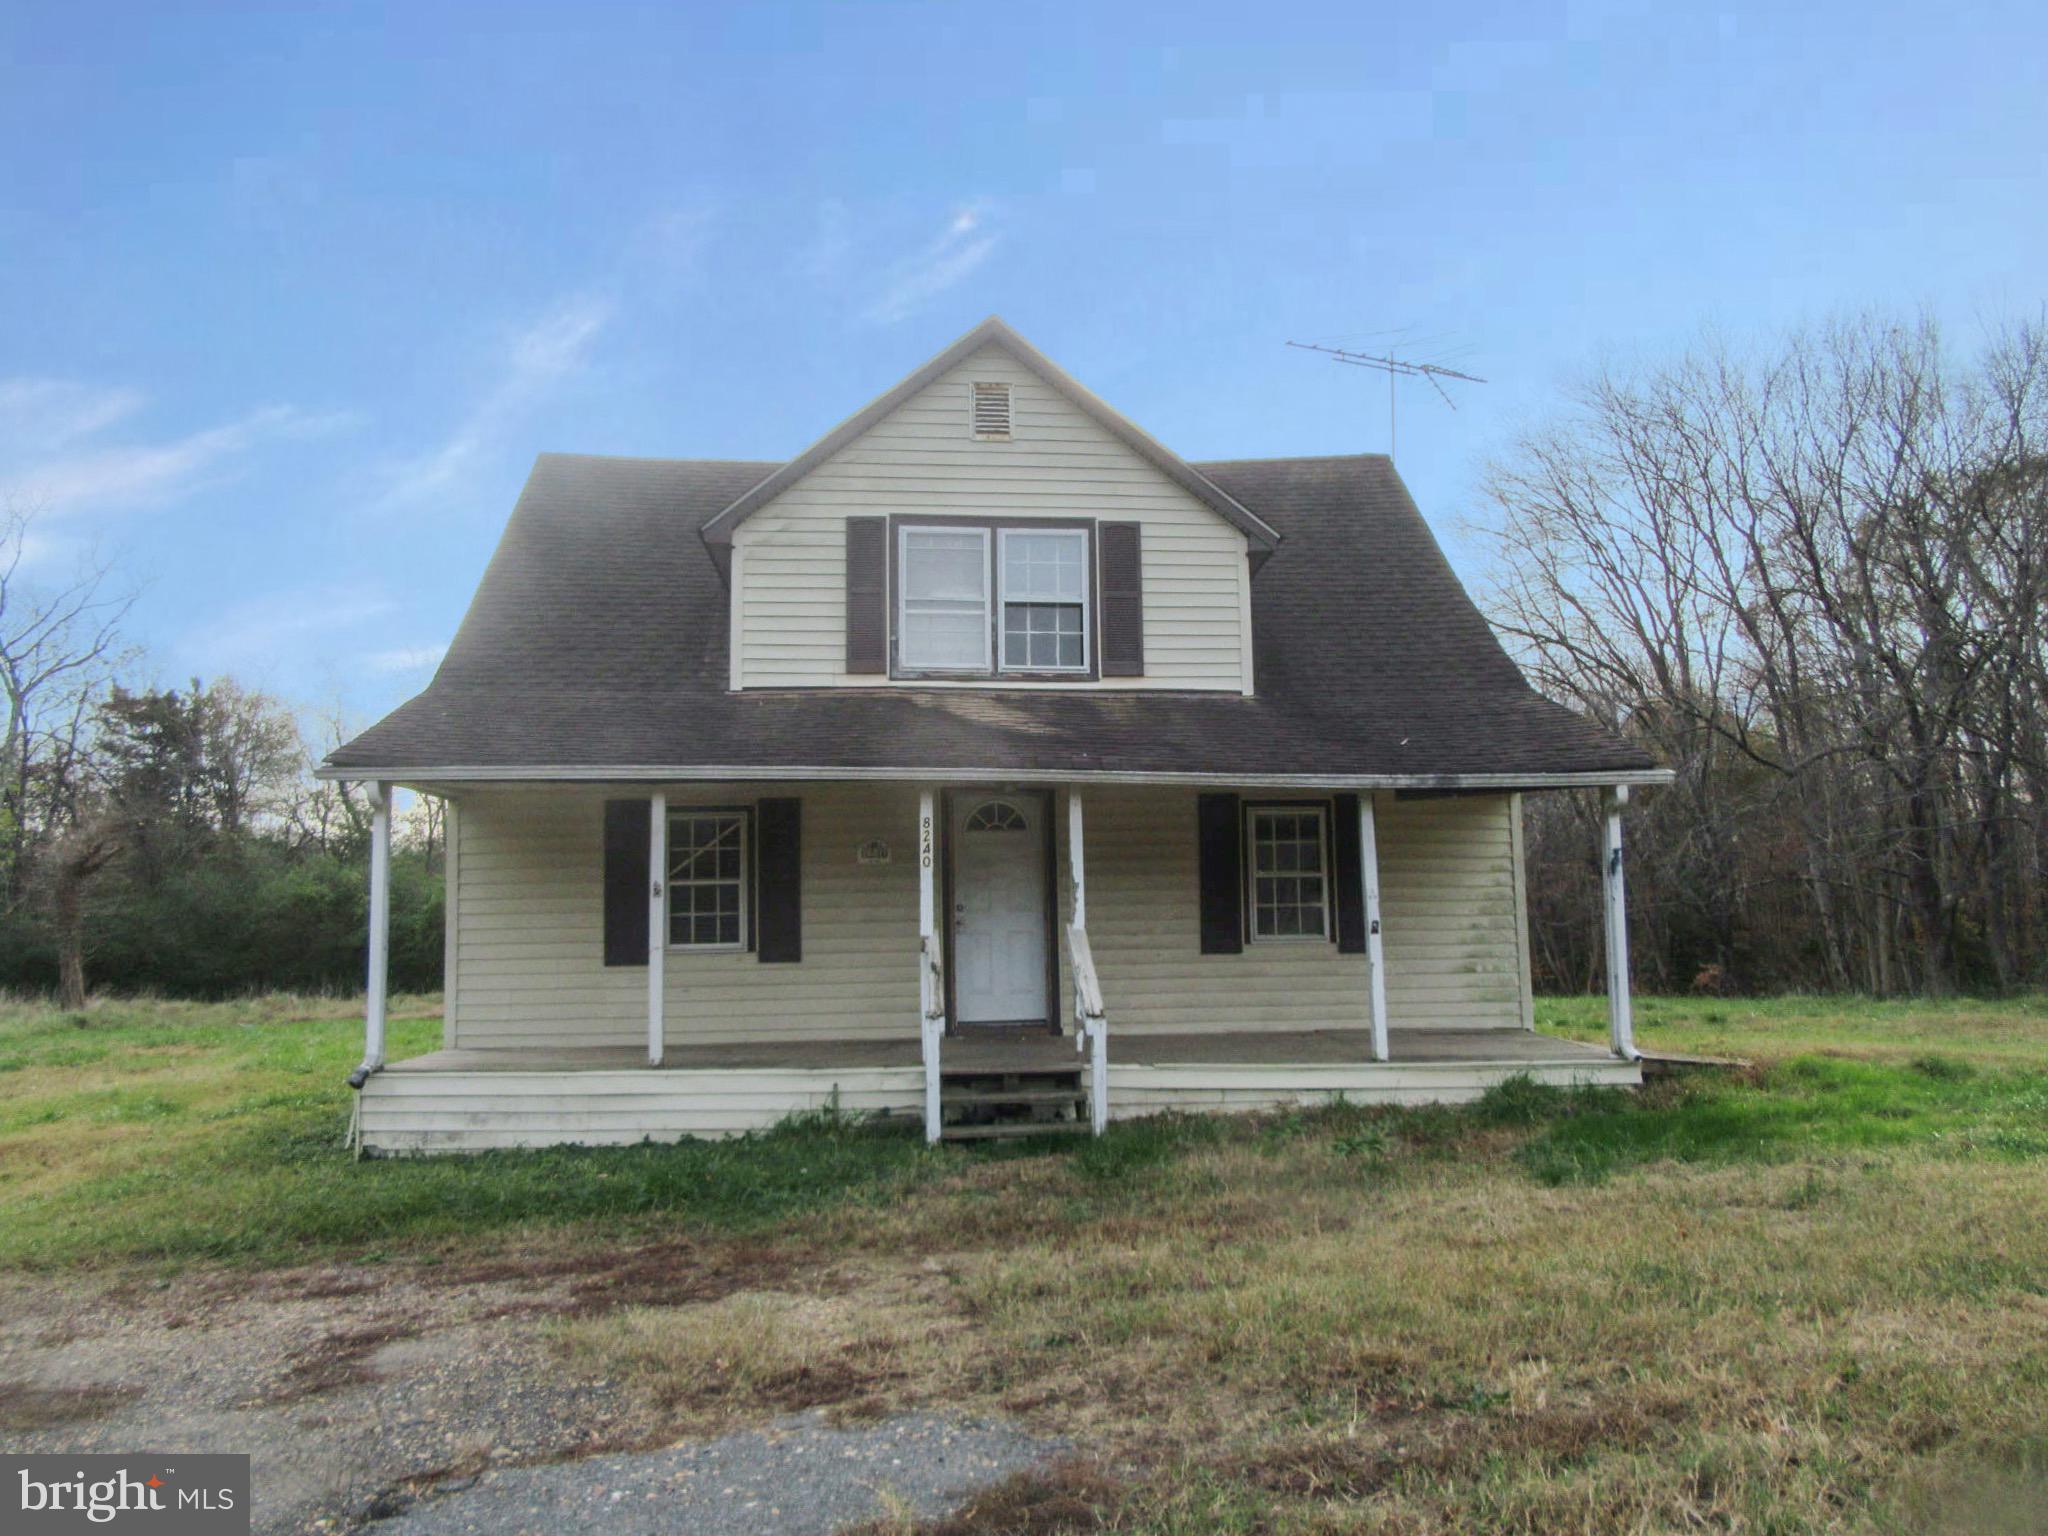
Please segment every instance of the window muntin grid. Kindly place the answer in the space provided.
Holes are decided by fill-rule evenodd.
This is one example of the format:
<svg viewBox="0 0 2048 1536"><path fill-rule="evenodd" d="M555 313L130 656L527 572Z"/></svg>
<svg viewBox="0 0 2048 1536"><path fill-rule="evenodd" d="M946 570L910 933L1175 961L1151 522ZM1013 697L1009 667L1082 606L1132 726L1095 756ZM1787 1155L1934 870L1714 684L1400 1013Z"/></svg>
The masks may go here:
<svg viewBox="0 0 2048 1536"><path fill-rule="evenodd" d="M742 812L680 812L669 817L667 902L670 946L679 948L742 949L747 941L746 860L748 855L746 817Z"/></svg>
<svg viewBox="0 0 2048 1536"><path fill-rule="evenodd" d="M1250 937L1256 941L1281 941L1329 937L1329 894L1325 811L1318 807L1252 808L1247 819L1248 854L1251 872Z"/></svg>

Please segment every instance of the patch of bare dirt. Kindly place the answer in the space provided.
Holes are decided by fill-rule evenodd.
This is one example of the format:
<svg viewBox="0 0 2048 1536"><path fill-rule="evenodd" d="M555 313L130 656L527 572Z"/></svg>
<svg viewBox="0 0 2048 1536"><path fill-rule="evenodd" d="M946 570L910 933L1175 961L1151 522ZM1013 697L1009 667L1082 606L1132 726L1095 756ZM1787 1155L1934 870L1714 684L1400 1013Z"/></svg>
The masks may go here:
<svg viewBox="0 0 2048 1536"><path fill-rule="evenodd" d="M405 1322L389 1322L370 1327L334 1330L299 1352L277 1383L259 1399L271 1407L291 1403L376 1379L377 1372L371 1366L371 1358L388 1343L419 1337L419 1327Z"/></svg>
<svg viewBox="0 0 2048 1536"><path fill-rule="evenodd" d="M47 1387L16 1381L0 1381L0 1432L17 1433L53 1428L102 1418L135 1396L137 1389L111 1386Z"/></svg>
<svg viewBox="0 0 2048 1536"><path fill-rule="evenodd" d="M628 1247L573 1250L529 1257L504 1256L421 1271L423 1283L468 1288L484 1284L547 1284L559 1291L544 1306L554 1314L584 1316L634 1306L673 1306L717 1300L747 1290L799 1290L816 1293L838 1286L823 1260L803 1250L741 1243L707 1246L680 1239Z"/></svg>
<svg viewBox="0 0 2048 1536"><path fill-rule="evenodd" d="M1229 1471L1262 1488L1302 1499L1365 1498L1410 1472L1436 1477L1475 1474L1490 1458L1533 1459L1560 1466L1577 1464L1603 1451L1639 1452L1668 1439L1685 1410L1677 1402L1631 1400L1554 1408L1506 1417L1467 1414L1441 1415L1432 1423L1413 1420L1406 1431L1367 1440L1306 1436L1280 1442L1240 1459Z"/></svg>
<svg viewBox="0 0 2048 1536"><path fill-rule="evenodd" d="M848 1529L841 1536L985 1536L1074 1536L1112 1529L1111 1522L1125 1498L1125 1487L1094 1464L1079 1460L1066 1460L1022 1471L973 1496L952 1513L909 1526L891 1521L870 1522Z"/></svg>

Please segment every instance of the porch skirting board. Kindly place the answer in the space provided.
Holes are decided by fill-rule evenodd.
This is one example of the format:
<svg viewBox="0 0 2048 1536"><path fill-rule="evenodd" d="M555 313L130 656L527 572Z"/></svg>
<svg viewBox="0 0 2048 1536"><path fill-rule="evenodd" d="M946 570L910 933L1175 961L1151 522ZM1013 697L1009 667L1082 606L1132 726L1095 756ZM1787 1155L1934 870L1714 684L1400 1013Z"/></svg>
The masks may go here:
<svg viewBox="0 0 2048 1536"><path fill-rule="evenodd" d="M1343 1100L1361 1104L1447 1104L1474 1101L1502 1080L1519 1075L1554 1086L1641 1086L1639 1064L1608 1059L1568 1062L1363 1063L1342 1068L1322 1065L1236 1067L1118 1066L1113 1058L1109 1070L1110 1117L1131 1118L1166 1112L1242 1112Z"/></svg>
<svg viewBox="0 0 2048 1536"><path fill-rule="evenodd" d="M811 1070L669 1070L644 1068L623 1070L549 1071L459 1070L379 1073L361 1089L359 1133L362 1150L373 1153L413 1153L570 1145L596 1146L726 1136L770 1127L792 1115L836 1106L847 1114L922 1114L924 1078L921 1067Z"/></svg>
<svg viewBox="0 0 2048 1536"><path fill-rule="evenodd" d="M399 1064L368 1079L359 1093L359 1136L366 1153L396 1155L569 1145L598 1146L725 1136L769 1128L791 1115L837 1106L843 1113L922 1117L924 1076L917 1062L813 1067L566 1065L559 1054L540 1071L476 1062L476 1052L446 1052ZM1344 1100L1359 1103L1452 1103L1473 1100L1494 1084L1517 1074L1557 1085L1640 1085L1641 1067L1590 1047L1519 1032L1498 1033L1499 1055L1478 1052L1452 1060L1398 1060L1390 1061L1158 1060L1187 1052L1153 1050L1153 1061L1118 1063L1112 1038L1107 1094L1111 1118L1132 1118L1165 1112L1234 1112ZM1075 1061L1067 1041L1063 1060Z"/></svg>

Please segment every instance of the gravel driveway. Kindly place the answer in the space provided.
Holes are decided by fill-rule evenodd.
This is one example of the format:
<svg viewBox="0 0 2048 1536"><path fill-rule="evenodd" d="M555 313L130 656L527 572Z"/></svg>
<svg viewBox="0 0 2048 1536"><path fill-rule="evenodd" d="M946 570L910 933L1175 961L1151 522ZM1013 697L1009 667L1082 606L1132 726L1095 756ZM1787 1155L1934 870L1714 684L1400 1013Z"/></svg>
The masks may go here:
<svg viewBox="0 0 2048 1536"><path fill-rule="evenodd" d="M627 1536L826 1536L850 1523L890 1513L940 1514L974 1491L1044 1461L1063 1447L997 1426L959 1423L926 1415L909 1415L855 1428L832 1428L816 1410L771 1427L652 1452L594 1457L546 1466L494 1469L474 1480L431 1492L402 1514L373 1528L378 1536L525 1536L596 1530Z"/></svg>
<svg viewBox="0 0 2048 1536"><path fill-rule="evenodd" d="M761 1283L762 1276L691 1268L692 1254L676 1246L498 1265L332 1266L257 1274L215 1271L162 1280L0 1275L0 1445L11 1451L238 1451L252 1455L254 1531L268 1535L351 1530L370 1518L377 1533L554 1531L603 1524L608 1531L823 1532L878 1511L885 1492L932 1511L1057 1449L1004 1429L911 1415L841 1430L808 1412L755 1433L673 1445L654 1413L609 1381L580 1379L566 1369L542 1332L549 1317L651 1299L623 1277L659 1275L663 1301L706 1298Z"/></svg>

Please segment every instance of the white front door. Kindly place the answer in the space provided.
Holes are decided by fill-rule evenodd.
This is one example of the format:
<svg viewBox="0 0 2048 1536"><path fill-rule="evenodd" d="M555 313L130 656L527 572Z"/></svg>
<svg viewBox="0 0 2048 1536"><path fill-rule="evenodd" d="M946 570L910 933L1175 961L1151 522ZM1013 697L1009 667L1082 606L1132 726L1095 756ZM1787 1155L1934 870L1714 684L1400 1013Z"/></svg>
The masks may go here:
<svg viewBox="0 0 2048 1536"><path fill-rule="evenodd" d="M1048 1017L1044 800L1043 795L955 792L950 832L953 850L955 1007L958 1023L1044 1022Z"/></svg>

